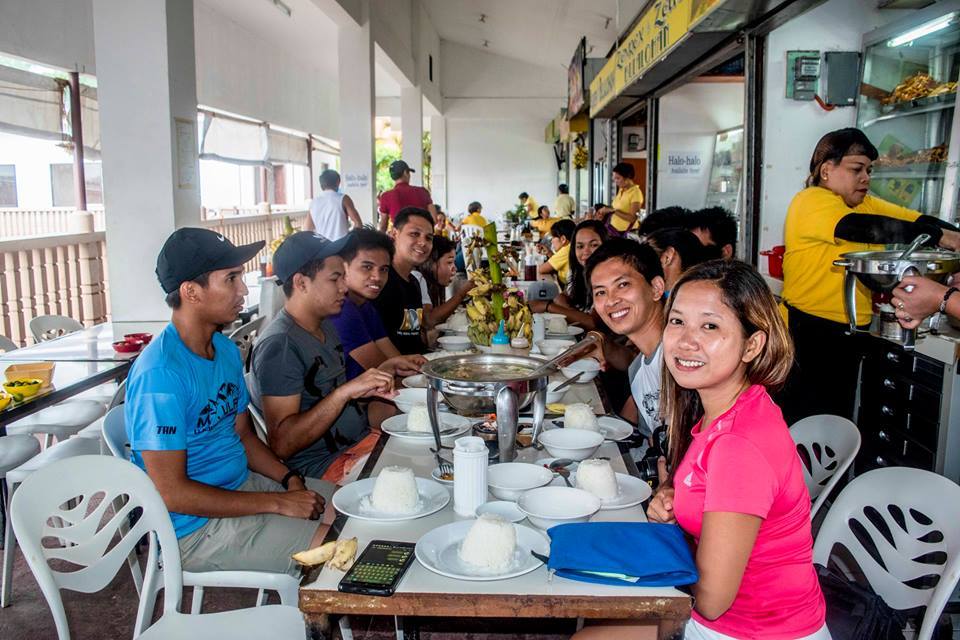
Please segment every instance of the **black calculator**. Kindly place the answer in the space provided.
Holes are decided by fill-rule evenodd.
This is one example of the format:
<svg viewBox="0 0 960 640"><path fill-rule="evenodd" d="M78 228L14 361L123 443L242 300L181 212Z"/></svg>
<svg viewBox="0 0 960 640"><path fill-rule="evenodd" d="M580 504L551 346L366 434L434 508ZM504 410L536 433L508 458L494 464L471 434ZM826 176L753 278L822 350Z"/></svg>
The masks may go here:
<svg viewBox="0 0 960 640"><path fill-rule="evenodd" d="M375 540L369 543L357 560L338 585L339 591L343 592L382 596L391 596L414 558L415 543Z"/></svg>

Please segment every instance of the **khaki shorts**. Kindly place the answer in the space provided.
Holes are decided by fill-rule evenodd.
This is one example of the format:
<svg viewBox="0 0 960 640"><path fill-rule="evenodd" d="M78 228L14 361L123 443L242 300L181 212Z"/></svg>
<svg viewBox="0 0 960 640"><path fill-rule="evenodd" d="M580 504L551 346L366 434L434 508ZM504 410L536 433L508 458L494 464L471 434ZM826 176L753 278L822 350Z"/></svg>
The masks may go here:
<svg viewBox="0 0 960 640"><path fill-rule="evenodd" d="M261 571L299 575L299 567L291 558L292 554L308 548L320 522L272 514L260 514L248 516L221 518L210 518L204 526L179 540L183 570L194 572L225 570ZM251 492L284 491L280 484L251 470L247 479L237 490ZM325 517L333 514L332 495L337 486L327 482L307 477L306 486L323 496L326 501Z"/></svg>

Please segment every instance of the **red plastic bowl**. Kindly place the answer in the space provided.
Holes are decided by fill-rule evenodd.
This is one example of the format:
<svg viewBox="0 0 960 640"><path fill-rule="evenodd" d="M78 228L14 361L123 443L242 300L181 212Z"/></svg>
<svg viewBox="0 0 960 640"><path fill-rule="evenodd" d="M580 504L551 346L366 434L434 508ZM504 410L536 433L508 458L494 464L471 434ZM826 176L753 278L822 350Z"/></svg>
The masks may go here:
<svg viewBox="0 0 960 640"><path fill-rule="evenodd" d="M153 334L149 333L132 333L124 335L124 341L129 342L134 342L139 341L144 345L148 344L152 340Z"/></svg>
<svg viewBox="0 0 960 640"><path fill-rule="evenodd" d="M138 353L144 345L143 341L137 340L114 341L112 345L114 350L118 353Z"/></svg>

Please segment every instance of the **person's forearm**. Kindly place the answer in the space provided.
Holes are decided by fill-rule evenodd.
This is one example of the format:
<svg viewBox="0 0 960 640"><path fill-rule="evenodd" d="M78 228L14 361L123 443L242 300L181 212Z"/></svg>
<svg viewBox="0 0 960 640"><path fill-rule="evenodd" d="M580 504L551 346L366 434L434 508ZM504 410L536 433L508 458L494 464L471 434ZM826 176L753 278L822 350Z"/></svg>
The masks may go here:
<svg viewBox="0 0 960 640"><path fill-rule="evenodd" d="M592 330L596 328L594 320L591 314L585 313L571 307L561 304L557 301L554 301L549 305L548 312L563 314L569 323L577 324L588 330Z"/></svg>
<svg viewBox="0 0 960 640"><path fill-rule="evenodd" d="M613 215L627 222L632 222L636 220L636 213L631 213L618 210L613 210Z"/></svg>
<svg viewBox="0 0 960 640"><path fill-rule="evenodd" d="M286 475L289 469L265 443L254 433L248 433L240 438L246 452L249 469L278 482Z"/></svg>
<svg viewBox="0 0 960 640"><path fill-rule="evenodd" d="M378 229L382 232L386 232L388 224L389 216L381 211L379 214Z"/></svg>
<svg viewBox="0 0 960 640"><path fill-rule="evenodd" d="M432 309L430 315L430 323L432 327L445 321L458 307L466 296L466 289L462 289L456 293L449 299Z"/></svg>
<svg viewBox="0 0 960 640"><path fill-rule="evenodd" d="M165 485L161 483L155 483L169 511L183 514L214 518L235 517L261 514L278 513L278 506L275 497L268 492L248 492L223 489L184 478L182 480Z"/></svg>
<svg viewBox="0 0 960 640"><path fill-rule="evenodd" d="M271 429L269 435L270 447L280 459L286 459L314 443L327 432L345 407L347 399L339 387L307 411L291 415L281 421L277 428Z"/></svg>
<svg viewBox="0 0 960 640"><path fill-rule="evenodd" d="M627 371L632 361L636 357L637 353L627 346L619 344L611 340L604 340L604 357L607 363L611 368L622 371Z"/></svg>
<svg viewBox="0 0 960 640"><path fill-rule="evenodd" d="M945 309L945 313L953 318L960 319L960 292L954 294L949 298Z"/></svg>

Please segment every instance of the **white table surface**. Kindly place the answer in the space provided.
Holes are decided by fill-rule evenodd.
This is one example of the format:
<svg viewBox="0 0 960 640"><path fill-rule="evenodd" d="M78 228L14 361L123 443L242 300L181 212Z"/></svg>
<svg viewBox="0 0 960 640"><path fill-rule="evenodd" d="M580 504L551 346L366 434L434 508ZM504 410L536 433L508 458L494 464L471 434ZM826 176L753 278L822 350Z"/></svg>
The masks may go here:
<svg viewBox="0 0 960 640"><path fill-rule="evenodd" d="M594 596L688 597L672 587L620 587L574 581L556 577L549 581L546 566L519 577L493 581L465 581L442 576L427 569L415 560L397 588L397 593L415 594L420 593L503 594ZM414 542L434 528L464 519L453 511L453 485L445 485L452 497L447 506L439 512L419 519L390 523L380 523L349 518L341 531L341 537L357 537L360 552L374 539ZM400 465L411 467L417 477L428 478L437 464L430 450L431 442L420 443L391 438L382 450L371 475L375 477L383 466ZM602 405L594 383L574 385L563 399L565 403L586 402L602 410ZM624 509L599 511L590 521L647 521L640 505ZM344 574L325 566L313 583L303 586L302 590L335 591ZM616 442L605 442L596 455L609 457L615 471L626 474L627 470ZM531 447L518 452L518 461L533 461L550 456L546 451L537 451ZM536 529L526 519L518 523ZM445 457L452 459L452 452L447 451Z"/></svg>

